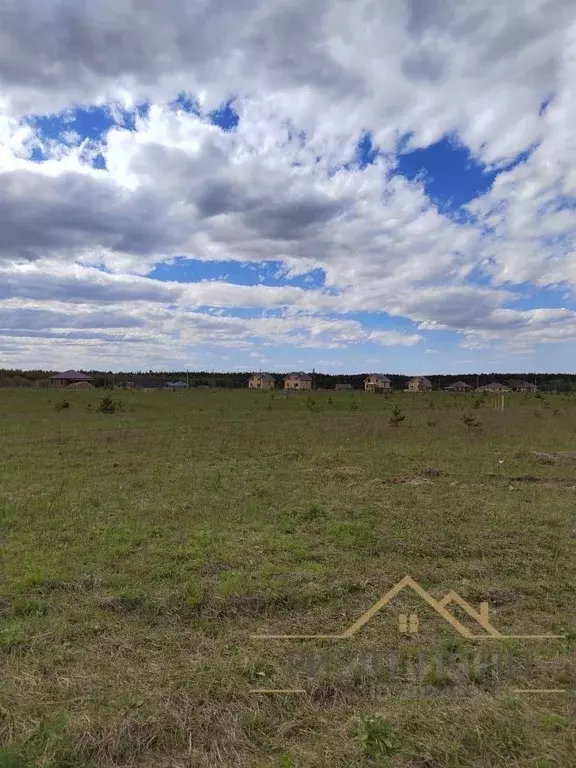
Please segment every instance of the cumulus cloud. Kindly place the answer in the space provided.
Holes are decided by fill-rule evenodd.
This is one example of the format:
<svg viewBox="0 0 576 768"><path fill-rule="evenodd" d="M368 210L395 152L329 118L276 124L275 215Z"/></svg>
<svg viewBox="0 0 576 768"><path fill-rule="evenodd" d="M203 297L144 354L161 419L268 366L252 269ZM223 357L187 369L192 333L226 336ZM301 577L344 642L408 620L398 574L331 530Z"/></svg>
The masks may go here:
<svg viewBox="0 0 576 768"><path fill-rule="evenodd" d="M414 131L413 143L424 146L454 128L460 130L470 146L490 157L512 156L538 137L537 109L549 93L561 54L558 40L575 13L569 1L539 0L452 4L444 0L364 0L353 8L328 0L282 0L271 5L260 0L235 0L217 4L169 0L161 6L152 1L106 0L90 6L53 0L26 0L4 4L0 16L0 68L6 99L13 112L46 112L78 102L93 103L112 98L161 100L166 94L189 89L207 109L239 94L264 94L278 103L292 99L292 117L304 130L321 136L376 125L382 138L391 138L397 129ZM330 120L341 118L335 127L327 125L325 110Z"/></svg>
<svg viewBox="0 0 576 768"><path fill-rule="evenodd" d="M18 333L31 354L35 337L40 360L48 334L58 334L96 354L92 334L115 356L122 349L135 364L149 354L178 360L177 350L205 344L249 350L262 344L325 349L367 344L417 348L425 333L442 330L460 333L462 345L479 349L488 344L533 344L573 340L571 309L538 309L538 287L573 289L576 283L574 132L576 73L576 12L570 0L538 0L452 4L445 0L364 0L349 7L333 0L208 2L111 0L89 5L53 0L20 0L0 7L0 228L0 339ZM410 182L398 172L399 153L428 146L446 136L456 137L478 164L497 174L490 189L456 214L438 208L420 178ZM177 259L282 265L286 285L246 285L226 280L166 281L152 278L154 268ZM79 105L104 105L109 117L101 135L85 135L67 116L57 137L42 136L30 116L73 110ZM239 121L234 130L222 130L209 113L231 100ZM377 155L372 164L358 163L358 141L369 133ZM324 284L301 288L289 282L320 269ZM515 284L536 304L532 310L515 309ZM192 95L193 110L174 101L184 90ZM145 101L148 107L126 118L126 111ZM401 317L403 331L390 327Z"/></svg>
<svg viewBox="0 0 576 768"><path fill-rule="evenodd" d="M62 264L57 261L42 259L41 263L25 263L0 265L0 300L9 299L55 300L72 304L84 303L89 304L103 304L125 302L139 302L160 303L177 301L183 294L184 286L177 284L158 281L134 275L110 274L95 268L79 264Z"/></svg>

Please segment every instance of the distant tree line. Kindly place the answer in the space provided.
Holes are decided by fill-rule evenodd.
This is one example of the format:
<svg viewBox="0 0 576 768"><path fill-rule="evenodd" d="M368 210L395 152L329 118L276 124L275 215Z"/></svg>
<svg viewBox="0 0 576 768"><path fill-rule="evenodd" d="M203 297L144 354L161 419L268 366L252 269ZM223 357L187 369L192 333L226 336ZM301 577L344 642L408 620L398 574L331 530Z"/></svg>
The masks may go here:
<svg viewBox="0 0 576 768"><path fill-rule="evenodd" d="M94 377L94 385L102 388L125 385L131 381L138 387L162 387L169 381L188 381L191 387L198 386L217 388L247 388L250 372L221 373L205 371L123 372L105 372L92 370L86 372ZM439 390L458 381L463 381L474 387L481 386L494 382L510 385L519 380L535 383L542 391L552 391L569 392L576 391L576 374L555 373L545 374L533 373L428 375L434 390ZM0 387L28 387L45 382L48 377L57 371L6 369L0 369ZM364 380L369 373L346 375L335 375L311 372L315 389L333 389L336 384L349 383L353 389L362 389ZM404 390L410 377L406 375L388 374L394 390ZM272 373L280 385L286 373Z"/></svg>

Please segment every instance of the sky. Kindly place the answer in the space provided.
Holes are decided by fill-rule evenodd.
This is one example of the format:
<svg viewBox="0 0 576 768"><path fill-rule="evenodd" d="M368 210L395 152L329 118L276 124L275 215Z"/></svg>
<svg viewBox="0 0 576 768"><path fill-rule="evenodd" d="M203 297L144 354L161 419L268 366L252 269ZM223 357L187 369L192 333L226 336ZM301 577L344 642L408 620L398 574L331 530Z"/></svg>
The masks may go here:
<svg viewBox="0 0 576 768"><path fill-rule="evenodd" d="M98 0L22 0L0 4L0 368L135 370L312 370L336 373L378 371L403 374L536 371L576 372L576 11L574 0L355 0L221 0Z"/></svg>

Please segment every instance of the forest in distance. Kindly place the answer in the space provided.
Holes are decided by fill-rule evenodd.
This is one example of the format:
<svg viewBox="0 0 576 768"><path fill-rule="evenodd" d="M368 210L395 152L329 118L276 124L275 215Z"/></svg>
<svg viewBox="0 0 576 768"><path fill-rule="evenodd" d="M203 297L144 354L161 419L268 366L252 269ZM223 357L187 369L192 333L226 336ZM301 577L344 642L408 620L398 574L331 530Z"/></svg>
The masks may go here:
<svg viewBox="0 0 576 768"><path fill-rule="evenodd" d="M168 381L187 381L190 387L205 386L216 388L247 388L251 372L181 371L116 372L92 370L86 370L93 378L93 384L97 387L125 386L129 381L138 387L164 387ZM576 373L541 373L529 372L525 373L427 374L434 390L441 390L458 381L462 381L474 387L484 386L493 382L514 386L514 382L525 381L536 384L541 391L576 392ZM0 387L27 387L39 385L58 371L40 370L0 369ZM313 389L332 389L338 384L349 383L354 390L362 390L365 377L373 372L350 374L331 374L309 371L313 378ZM386 374L391 381L392 390L404 390L411 375L405 374ZM286 372L271 372L277 383L280 388Z"/></svg>

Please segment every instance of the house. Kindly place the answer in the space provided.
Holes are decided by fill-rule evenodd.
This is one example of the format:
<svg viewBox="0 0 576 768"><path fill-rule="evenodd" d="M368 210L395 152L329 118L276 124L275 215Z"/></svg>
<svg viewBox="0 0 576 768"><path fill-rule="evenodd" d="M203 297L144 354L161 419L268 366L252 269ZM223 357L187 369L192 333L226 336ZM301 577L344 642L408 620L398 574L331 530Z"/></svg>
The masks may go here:
<svg viewBox="0 0 576 768"><path fill-rule="evenodd" d="M182 381L167 381L166 383L166 387L168 388L177 389L181 389L188 388L188 384L186 382Z"/></svg>
<svg viewBox="0 0 576 768"><path fill-rule="evenodd" d="M48 380L51 385L57 387L65 387L80 383L80 382L89 384L93 381L93 377L78 371L72 370L67 370L67 371L51 376Z"/></svg>
<svg viewBox="0 0 576 768"><path fill-rule="evenodd" d="M534 384L527 381L519 380L512 380L508 382L509 387L517 392L538 392L538 387Z"/></svg>
<svg viewBox="0 0 576 768"><path fill-rule="evenodd" d="M248 384L248 388L250 389L269 390L274 389L276 382L275 377L268 373L254 373L249 377Z"/></svg>
<svg viewBox="0 0 576 768"><path fill-rule="evenodd" d="M411 378L408 383L408 391L415 392L432 391L432 384L428 378L421 376Z"/></svg>
<svg viewBox="0 0 576 768"><path fill-rule="evenodd" d="M311 390L312 386L312 378L307 374L303 372L292 372L284 378L284 388L287 390Z"/></svg>
<svg viewBox="0 0 576 768"><path fill-rule="evenodd" d="M463 381L458 381L444 388L446 392L471 392L475 388Z"/></svg>
<svg viewBox="0 0 576 768"><path fill-rule="evenodd" d="M370 392L382 391L391 389L391 380L386 376L382 374L370 374L364 381L364 387L365 391L372 391Z"/></svg>
<svg viewBox="0 0 576 768"><path fill-rule="evenodd" d="M485 392L493 394L503 394L508 393L511 391L509 387L497 382L493 382L487 385L479 387L475 390L478 392Z"/></svg>
<svg viewBox="0 0 576 768"><path fill-rule="evenodd" d="M335 391L349 391L353 390L353 385L349 382L339 382L341 383L336 383L334 387Z"/></svg>

